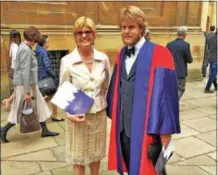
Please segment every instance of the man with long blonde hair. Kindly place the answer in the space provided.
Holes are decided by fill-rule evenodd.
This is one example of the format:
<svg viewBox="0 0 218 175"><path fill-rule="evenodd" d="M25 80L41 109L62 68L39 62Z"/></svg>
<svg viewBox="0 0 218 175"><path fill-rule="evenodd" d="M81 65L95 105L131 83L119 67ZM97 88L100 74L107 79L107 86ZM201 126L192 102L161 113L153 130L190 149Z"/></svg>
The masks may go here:
<svg viewBox="0 0 218 175"><path fill-rule="evenodd" d="M116 170L121 174L126 171L131 175L156 175L155 165L162 146L167 147L171 139L171 134L180 133L179 112L179 108L176 75L173 59L168 49L150 42L147 42L144 35L146 29L145 22L145 16L142 10L135 6L129 6L122 9L120 15L120 26L123 43L125 44L118 56L115 65L107 97L108 103L107 113L112 120L108 165L110 170ZM166 174L164 169L162 174Z"/></svg>

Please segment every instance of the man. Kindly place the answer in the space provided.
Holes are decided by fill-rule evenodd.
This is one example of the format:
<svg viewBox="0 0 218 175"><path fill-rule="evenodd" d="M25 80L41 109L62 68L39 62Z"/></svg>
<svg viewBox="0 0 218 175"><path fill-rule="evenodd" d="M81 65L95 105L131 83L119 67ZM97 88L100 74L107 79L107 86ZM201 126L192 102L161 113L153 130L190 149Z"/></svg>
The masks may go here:
<svg viewBox="0 0 218 175"><path fill-rule="evenodd" d="M207 93L213 93L213 92L210 88L213 82L215 89L216 91L217 89L217 77L216 79L217 73L217 30L215 34L209 41L208 44L208 61L210 65L210 73L208 81L204 92Z"/></svg>
<svg viewBox="0 0 218 175"><path fill-rule="evenodd" d="M205 77L206 77L207 68L208 64L208 50L209 52L208 45L209 41L215 34L214 35L215 27L213 24L211 27L210 25L210 31L206 36L205 47L204 58L202 66L202 76Z"/></svg>
<svg viewBox="0 0 218 175"><path fill-rule="evenodd" d="M108 102L108 107L107 109L108 115L112 120L108 166L108 170L117 170L121 175L126 170L131 175L156 175L154 167L157 158L160 152L155 152L157 151L152 145L159 141L160 150L162 145L166 148L171 139L171 134L180 133L178 94L177 89L176 74L174 67L173 59L169 51L165 48L150 42L146 42L144 35L146 27L145 24L145 16L142 10L134 6L130 6L122 9L120 15L120 24L122 39L125 45L121 50L118 56L114 67L114 71L112 76L107 98ZM148 150L153 150L157 155L155 156ZM122 156L124 161L122 163Z"/></svg>
<svg viewBox="0 0 218 175"><path fill-rule="evenodd" d="M178 85L179 98L180 100L185 91L186 79L188 73L187 64L188 63L192 63L193 61L193 60L190 49L190 44L185 41L184 41L187 35L187 27L183 26L179 28L177 32L177 38L173 41L168 43L166 47L169 49L173 56L176 70L177 75Z"/></svg>
<svg viewBox="0 0 218 175"><path fill-rule="evenodd" d="M151 40L151 34L149 29L146 29L145 32L145 39L149 41Z"/></svg>

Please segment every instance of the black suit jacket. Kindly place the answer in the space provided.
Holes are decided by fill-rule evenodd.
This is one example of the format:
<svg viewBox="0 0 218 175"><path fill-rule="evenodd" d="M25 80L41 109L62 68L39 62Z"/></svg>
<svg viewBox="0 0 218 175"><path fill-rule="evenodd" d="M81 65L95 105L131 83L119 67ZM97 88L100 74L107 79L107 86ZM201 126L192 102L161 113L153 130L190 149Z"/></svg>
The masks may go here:
<svg viewBox="0 0 218 175"><path fill-rule="evenodd" d="M217 34L216 34L212 36L208 42L208 51L209 49L208 56L209 60L207 61L212 62L217 60Z"/></svg>
<svg viewBox="0 0 218 175"><path fill-rule="evenodd" d="M173 56L176 70L178 79L179 78L183 78L187 77L187 63L192 63L193 61L193 60L190 49L190 44L185 41L183 40L185 39L178 38L173 41L168 43L166 47L168 48Z"/></svg>

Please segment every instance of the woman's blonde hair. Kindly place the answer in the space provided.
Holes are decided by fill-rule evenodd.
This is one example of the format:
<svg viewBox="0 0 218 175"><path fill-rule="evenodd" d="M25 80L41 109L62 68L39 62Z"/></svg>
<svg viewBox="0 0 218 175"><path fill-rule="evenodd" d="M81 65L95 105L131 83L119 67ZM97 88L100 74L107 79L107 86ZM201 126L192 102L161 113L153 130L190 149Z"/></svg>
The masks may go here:
<svg viewBox="0 0 218 175"><path fill-rule="evenodd" d="M120 17L119 21L121 24L121 21L128 20L133 20L137 22L142 30L142 35L144 35L146 27L147 21L146 23L146 18L144 12L139 8L135 6L127 6L129 7L125 7L121 9L120 13Z"/></svg>
<svg viewBox="0 0 218 175"><path fill-rule="evenodd" d="M89 28L95 32L96 32L96 29L94 21L92 19L88 17L83 16L79 18L75 21L73 28L73 33L75 33L77 29L84 27L85 27Z"/></svg>

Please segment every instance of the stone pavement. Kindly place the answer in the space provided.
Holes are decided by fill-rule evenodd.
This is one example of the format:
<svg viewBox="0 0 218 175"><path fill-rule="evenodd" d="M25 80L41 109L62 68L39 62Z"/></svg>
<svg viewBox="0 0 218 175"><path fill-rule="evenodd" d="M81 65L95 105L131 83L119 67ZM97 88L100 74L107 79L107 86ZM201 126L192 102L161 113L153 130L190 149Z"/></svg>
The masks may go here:
<svg viewBox="0 0 218 175"><path fill-rule="evenodd" d="M171 160L168 163L167 169L168 175L216 175L216 103L216 94L204 94L203 92L206 79L205 81L187 83L187 89L180 103L180 115L182 134L173 136L173 141L175 148L175 153ZM8 138L11 143L3 144L1 146L1 167L2 175L73 175L71 165L65 162L65 122L57 123L49 121L48 127L54 131L60 132L60 136L49 138L40 138L40 132L36 132L28 134L21 134L19 131L19 126L13 128L9 131ZM102 161L101 168L101 175L116 175L117 173L113 171L107 171L107 157ZM1 125L5 124L8 113L1 110ZM110 122L108 119L108 137L109 139ZM65 114L60 110L60 116L65 116ZM88 171L87 174L91 174Z"/></svg>

